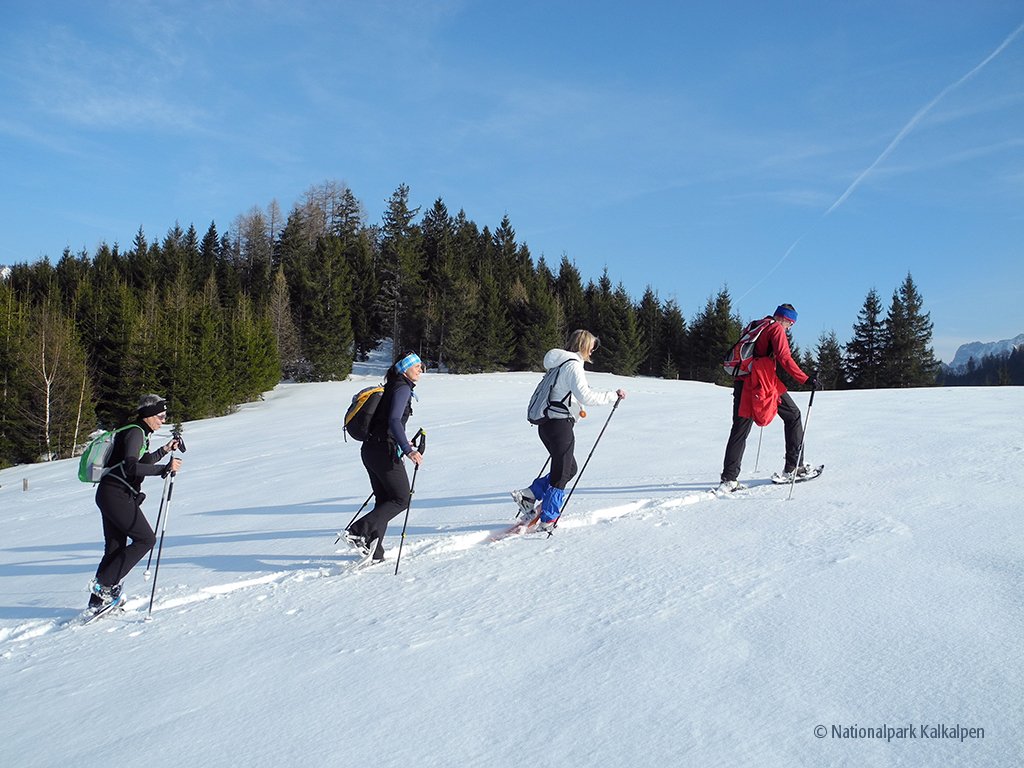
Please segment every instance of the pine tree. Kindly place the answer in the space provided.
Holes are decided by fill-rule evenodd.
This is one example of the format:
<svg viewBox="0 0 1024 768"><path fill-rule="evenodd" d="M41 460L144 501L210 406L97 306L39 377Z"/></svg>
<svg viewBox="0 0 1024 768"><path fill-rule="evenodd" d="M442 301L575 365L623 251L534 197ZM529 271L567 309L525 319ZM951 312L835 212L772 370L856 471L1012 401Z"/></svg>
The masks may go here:
<svg viewBox="0 0 1024 768"><path fill-rule="evenodd" d="M7 282L0 279L0 467L35 460L37 454L32 445L30 427L24 414L28 411L26 389L29 375L23 367L25 356L23 349L26 337L27 307L17 298L14 288Z"/></svg>
<svg viewBox="0 0 1024 768"><path fill-rule="evenodd" d="M882 385L884 330L881 317L882 306L877 292L873 287L867 295L858 316L858 320L853 327L853 337L845 346L845 377L850 387L857 389L877 388Z"/></svg>
<svg viewBox="0 0 1024 768"><path fill-rule="evenodd" d="M608 346L613 354L613 361L612 371L618 375L635 376L647 352L641 337L636 314L636 308L621 282L613 293L611 305L613 314Z"/></svg>
<svg viewBox="0 0 1024 768"><path fill-rule="evenodd" d="M480 290L473 358L476 364L475 369L484 372L507 370L511 356L514 340L505 305L502 301L497 283L490 270L485 268L479 279Z"/></svg>
<svg viewBox="0 0 1024 768"><path fill-rule="evenodd" d="M431 209L424 216L421 224L424 259L424 279L427 287L426 348L431 359L440 367L447 366L455 325L465 314L460 312L462 297L459 287L459 278L465 275L465 265L456 246L455 224L442 200L438 198Z"/></svg>
<svg viewBox="0 0 1024 768"><path fill-rule="evenodd" d="M126 253L125 267L127 271L126 277L130 286L136 290L143 291L155 285L157 277L156 272L156 262L151 254L149 244L143 230L140 226L134 239L132 249Z"/></svg>
<svg viewBox="0 0 1024 768"><path fill-rule="evenodd" d="M686 321L676 300L672 298L665 303L659 334L661 341L660 355L658 359L658 372L663 378L672 379L685 378L691 368L689 351L688 334Z"/></svg>
<svg viewBox="0 0 1024 768"><path fill-rule="evenodd" d="M733 314L731 308L731 299L727 288L723 288L714 298L709 298L704 310L695 317L690 326L690 379L727 385L733 383L722 367L722 362L729 349L739 337L742 327L742 320Z"/></svg>
<svg viewBox="0 0 1024 768"><path fill-rule="evenodd" d="M599 355L595 355L591 365L594 371L611 372L620 364L619 356L620 350L615 336L616 320L612 283L606 267L596 284L589 282L584 294L589 312L589 317L581 327L587 329L601 340L601 351Z"/></svg>
<svg viewBox="0 0 1024 768"><path fill-rule="evenodd" d="M409 209L409 187L402 183L392 195L384 215L381 231L381 275L380 310L390 321L390 330L396 355L418 347L423 335L424 309L423 283L422 279L423 261L418 229L412 222L420 209Z"/></svg>
<svg viewBox="0 0 1024 768"><path fill-rule="evenodd" d="M648 285L636 311L637 319L637 324L641 347L645 353L640 363L638 370L641 375L650 376L658 376L661 371L661 363L665 355L664 346L661 331L663 317L661 305L656 292Z"/></svg>
<svg viewBox="0 0 1024 768"><path fill-rule="evenodd" d="M584 328L589 324L589 314L583 288L580 272L567 256L563 254L556 280L556 290L562 306L565 317L565 325L566 335L577 329Z"/></svg>
<svg viewBox="0 0 1024 768"><path fill-rule="evenodd" d="M909 272L903 283L894 293L888 314L884 322L885 336L883 375L885 386L902 387L933 386L939 366L930 345L933 327L929 313L922 313L923 301Z"/></svg>
<svg viewBox="0 0 1024 768"><path fill-rule="evenodd" d="M220 241L215 224L212 220L199 245L198 258L195 277L195 285L200 288L206 285L207 280L216 273L219 256Z"/></svg>
<svg viewBox="0 0 1024 768"><path fill-rule="evenodd" d="M343 380L351 373L354 350L354 339L349 311L349 304L351 300L351 280L347 261L342 251L342 244L335 235L319 239L316 245L314 259L318 267L318 277L312 288L309 325L303 333L304 346L316 380Z"/></svg>
<svg viewBox="0 0 1024 768"><path fill-rule="evenodd" d="M819 338L815 353L816 358L815 362L820 385L824 389L834 390L843 388L845 384L844 373L844 361L842 349L834 330L824 333ZM815 366L803 369L809 373Z"/></svg>

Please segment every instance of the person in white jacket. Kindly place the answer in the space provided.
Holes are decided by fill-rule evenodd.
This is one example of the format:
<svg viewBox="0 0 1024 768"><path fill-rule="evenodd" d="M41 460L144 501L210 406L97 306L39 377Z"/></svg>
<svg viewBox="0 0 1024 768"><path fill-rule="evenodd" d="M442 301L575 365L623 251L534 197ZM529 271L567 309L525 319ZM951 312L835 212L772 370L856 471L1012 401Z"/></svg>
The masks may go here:
<svg viewBox="0 0 1024 768"><path fill-rule="evenodd" d="M511 492L514 499L520 506L520 521L529 525L537 516L536 505L540 503L538 528L548 530L559 517L565 498L565 487L578 472L574 454L574 418L573 397L579 405L589 406L614 404L617 400L627 397L624 390L593 390L587 383L584 366L599 347L599 339L588 331L579 328L570 335L565 349L554 348L548 351L543 362L546 372L558 369L551 387L547 404L543 408L543 421L538 424L538 435L550 455L551 469L549 474L538 478L527 488Z"/></svg>

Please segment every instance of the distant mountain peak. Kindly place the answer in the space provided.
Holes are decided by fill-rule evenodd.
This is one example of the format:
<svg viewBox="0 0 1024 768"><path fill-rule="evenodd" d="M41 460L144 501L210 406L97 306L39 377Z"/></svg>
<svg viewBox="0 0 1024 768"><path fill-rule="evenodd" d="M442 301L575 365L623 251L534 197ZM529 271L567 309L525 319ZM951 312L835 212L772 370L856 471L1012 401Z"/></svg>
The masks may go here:
<svg viewBox="0 0 1024 768"><path fill-rule="evenodd" d="M952 361L949 365L949 369L956 370L963 369L972 357L978 364L984 357L995 355L1006 355L1018 348L1024 346L1024 332L1012 339L990 342L984 342L976 341L961 345L958 349Z"/></svg>

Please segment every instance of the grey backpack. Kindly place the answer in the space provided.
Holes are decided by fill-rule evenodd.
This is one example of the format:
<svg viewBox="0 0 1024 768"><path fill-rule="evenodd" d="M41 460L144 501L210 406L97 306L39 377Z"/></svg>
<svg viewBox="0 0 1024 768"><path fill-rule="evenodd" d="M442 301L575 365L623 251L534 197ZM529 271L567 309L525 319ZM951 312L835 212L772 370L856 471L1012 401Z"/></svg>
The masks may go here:
<svg viewBox="0 0 1024 768"><path fill-rule="evenodd" d="M567 393L561 400L555 401L550 400L552 392L562 367L574 360L570 359L547 371L532 395L528 408L527 418L531 424L538 425L550 420L549 411L553 410L561 412L568 417L570 413L568 406L571 402L571 392Z"/></svg>

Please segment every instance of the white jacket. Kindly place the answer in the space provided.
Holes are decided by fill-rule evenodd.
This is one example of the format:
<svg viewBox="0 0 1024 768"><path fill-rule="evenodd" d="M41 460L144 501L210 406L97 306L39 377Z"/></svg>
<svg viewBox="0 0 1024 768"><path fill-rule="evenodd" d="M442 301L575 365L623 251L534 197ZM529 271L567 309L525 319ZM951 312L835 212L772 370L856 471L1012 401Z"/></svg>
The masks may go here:
<svg viewBox="0 0 1024 768"><path fill-rule="evenodd" d="M584 362L579 354L555 347L547 352L543 361L544 369L549 370L569 361L560 371L551 392L550 401L561 401L570 391L580 404L590 406L614 404L618 398L617 392L613 390L594 390L588 386L584 369ZM560 416L556 410L552 410L550 414L551 418L566 418L569 416Z"/></svg>

